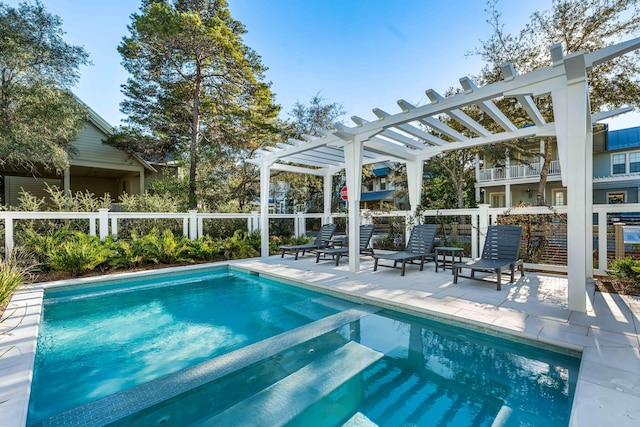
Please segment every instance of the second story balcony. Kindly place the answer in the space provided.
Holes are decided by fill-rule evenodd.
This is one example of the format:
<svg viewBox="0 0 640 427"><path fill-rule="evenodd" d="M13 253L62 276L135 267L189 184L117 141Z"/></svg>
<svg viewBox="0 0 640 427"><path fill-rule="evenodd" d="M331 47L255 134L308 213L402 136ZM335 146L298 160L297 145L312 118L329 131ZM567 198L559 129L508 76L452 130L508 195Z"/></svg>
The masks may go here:
<svg viewBox="0 0 640 427"><path fill-rule="evenodd" d="M500 181L536 177L540 176L541 163L533 163L528 165L513 165L508 167L501 167L482 169L478 170L477 182L483 182ZM548 175L551 176L560 175L560 165L559 160L553 160L551 162Z"/></svg>

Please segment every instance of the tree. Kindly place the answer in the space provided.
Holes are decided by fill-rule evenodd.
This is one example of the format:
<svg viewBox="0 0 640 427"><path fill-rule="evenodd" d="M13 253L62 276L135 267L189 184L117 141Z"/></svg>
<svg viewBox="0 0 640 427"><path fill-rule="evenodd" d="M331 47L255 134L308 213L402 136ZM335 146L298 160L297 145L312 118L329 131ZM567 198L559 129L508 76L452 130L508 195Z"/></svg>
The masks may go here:
<svg viewBox="0 0 640 427"><path fill-rule="evenodd" d="M289 123L288 138L302 139L303 135L316 136L321 136L321 131L333 129L337 120L346 113L342 104L336 102L330 103L324 103L325 100L318 91L311 99L307 107L297 100L292 109L288 114L292 119Z"/></svg>
<svg viewBox="0 0 640 427"><path fill-rule="evenodd" d="M124 38L118 49L123 58L123 66L132 75L122 89L127 98L121 105L122 112L130 115L120 137L111 141L117 145L129 144L138 152L160 158L170 153L189 162L189 194L191 207L197 207L198 174L205 171L204 167L231 166L240 158L250 155L264 138L274 132L272 121L278 113L269 84L263 81L266 69L257 54L243 43L241 37L246 31L241 23L232 19L225 0L143 0L139 14L132 15L132 22L128 27L131 36ZM141 144L132 142L136 137Z"/></svg>
<svg viewBox="0 0 640 427"><path fill-rule="evenodd" d="M304 136L318 137L322 136L322 131L328 131L334 128L334 124L345 112L343 105L337 102L327 103L318 91L310 100L308 106L297 101L287 115L292 119L283 124L282 139L291 139L304 140ZM323 182L319 177L311 175L283 172L274 174L274 178L286 183L287 190L286 197L294 203L305 204L309 211L321 211L323 207Z"/></svg>
<svg viewBox="0 0 640 427"><path fill-rule="evenodd" d="M17 170L27 169L31 173L36 173L39 168L62 170L69 165L69 144L75 139L82 128L87 113L86 109L69 90L79 79L79 66L89 64L88 55L82 47L69 45L63 41L62 21L59 17L48 13L40 2L36 0L35 4L21 3L16 9L0 3L0 115L0 166Z"/></svg>
<svg viewBox="0 0 640 427"><path fill-rule="evenodd" d="M517 35L505 32L497 6L497 0L489 0L487 4L488 22L493 30L493 34L471 53L482 57L487 63L477 78L481 84L489 84L501 80L500 65L509 61L520 74L547 66L551 63L549 47L556 43L562 43L565 55L580 51L587 53L606 47L640 32L640 9L638 0L553 0L551 10L533 13L528 24ZM594 67L588 74L591 107L594 112L617 108L626 105L640 106L640 55L636 52ZM543 163L537 198L538 204L544 204L543 193L551 159L551 139L546 139ZM513 100L505 99L512 120L526 124L526 114ZM553 114L550 98L544 97L536 100L538 107L546 120L552 120ZM505 145L512 151L524 151L519 140Z"/></svg>
<svg viewBox="0 0 640 427"><path fill-rule="evenodd" d="M425 180L423 186L423 200L421 204L427 209L438 209L465 208L473 205L473 177L474 173L471 167L475 158L474 150L455 150L443 153L425 162L424 170L429 179Z"/></svg>

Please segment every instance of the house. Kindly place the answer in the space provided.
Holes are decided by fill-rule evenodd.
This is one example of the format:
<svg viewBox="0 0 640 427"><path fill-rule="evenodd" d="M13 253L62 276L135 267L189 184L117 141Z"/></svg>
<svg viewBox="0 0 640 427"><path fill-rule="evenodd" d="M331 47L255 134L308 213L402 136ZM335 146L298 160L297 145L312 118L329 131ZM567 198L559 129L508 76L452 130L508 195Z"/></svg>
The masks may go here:
<svg viewBox="0 0 640 427"><path fill-rule="evenodd" d="M600 204L635 203L640 202L640 127L609 131L606 138L598 144L594 141L593 174L593 203Z"/></svg>
<svg viewBox="0 0 640 427"><path fill-rule="evenodd" d="M640 127L610 131L606 125L595 128L593 134L593 204L634 203L640 202ZM522 157L519 153L500 161L485 152L476 157L476 199L488 203L492 207L507 207L523 204L528 205L535 204L538 184L540 180L540 169L543 162L541 158L536 156ZM551 146L552 152L552 160L549 171L544 196L545 204L556 206L567 205L567 193L561 182L560 163L558 159L557 147L554 142ZM532 152L544 153L544 145L538 141L528 141ZM539 148L533 144L540 144Z"/></svg>
<svg viewBox="0 0 640 427"><path fill-rule="evenodd" d="M394 162L383 162L374 164L371 175L363 180L363 184L361 194L361 207L365 209L381 210L390 209L397 209L399 210L408 209L408 203L407 198L398 194L398 190L403 190L394 178L395 174Z"/></svg>
<svg viewBox="0 0 640 427"><path fill-rule="evenodd" d="M99 197L107 192L115 203L122 194L144 194L145 184L148 177L156 173L156 169L135 154L104 144L103 140L113 133L113 127L90 108L88 119L75 141L71 144L73 151L70 157L70 167L61 174L51 171L42 171L35 177L25 171L6 169L0 169L0 205L17 205L19 194L24 190L39 198L46 196L46 185L58 187L72 193L89 191Z"/></svg>

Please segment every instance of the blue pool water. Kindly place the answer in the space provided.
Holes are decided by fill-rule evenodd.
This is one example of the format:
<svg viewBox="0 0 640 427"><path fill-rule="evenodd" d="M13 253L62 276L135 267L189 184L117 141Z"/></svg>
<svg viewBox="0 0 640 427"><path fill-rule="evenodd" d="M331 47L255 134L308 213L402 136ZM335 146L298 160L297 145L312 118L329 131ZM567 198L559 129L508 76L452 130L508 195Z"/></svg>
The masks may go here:
<svg viewBox="0 0 640 427"><path fill-rule="evenodd" d="M51 289L45 293L44 312L39 333L29 416L30 423L184 368L315 320L300 315L290 308L300 306L321 295L241 273L231 274L224 270L220 272L181 275L177 277L157 277L102 286ZM318 317L329 315L338 311L324 305L316 304L314 315Z"/></svg>
<svg viewBox="0 0 640 427"><path fill-rule="evenodd" d="M421 318L355 304L250 275L226 270L161 279L155 278L82 289L76 288L47 292L43 323L39 337L29 418L29 425L49 417L52 425L65 425L55 414L70 410L77 414L93 404L107 406L120 404L118 397L129 391L128 400L145 400L149 392L168 396L162 400L139 408L127 403L127 412L109 421L116 425L212 426L225 425L353 426L357 425L458 426L567 426L580 360L574 357Z"/></svg>

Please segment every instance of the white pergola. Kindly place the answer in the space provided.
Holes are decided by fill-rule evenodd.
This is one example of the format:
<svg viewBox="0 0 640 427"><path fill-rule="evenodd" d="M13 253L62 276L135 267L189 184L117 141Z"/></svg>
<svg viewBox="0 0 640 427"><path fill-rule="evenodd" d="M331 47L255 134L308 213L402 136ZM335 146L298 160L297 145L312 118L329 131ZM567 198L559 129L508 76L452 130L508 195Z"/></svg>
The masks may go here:
<svg viewBox="0 0 640 427"><path fill-rule="evenodd" d="M433 156L446 151L485 145L522 138L540 138L556 136L563 184L567 189L569 203L567 231L568 255L569 310L586 312L586 285L592 274L592 123L632 110L631 107L613 111L591 114L587 72L594 66L640 48L640 37L589 54L577 53L565 56L559 43L550 47L552 65L523 75L517 75L511 63L502 64L502 81L478 88L468 77L460 78L463 93L445 98L429 88L426 93L431 103L417 107L403 100L398 101L401 113L391 114L376 108L373 112L379 120L371 121L352 116L355 128L337 124L335 131L325 133L323 137L306 136L304 141L290 139L288 144L279 143L276 147L266 147L252 162L261 167L261 215L262 255L268 256L269 243L268 206L271 170L277 170L324 176L324 213L330 215L332 175L346 169L346 185L348 189L348 231L351 241L359 241L360 197L363 165L389 160L406 163L409 199L412 211L418 207L421 195L423 162ZM528 114L532 126L518 128L493 101L513 97ZM462 109L471 106L477 107L501 128L500 132L491 131L467 115ZM550 94L553 105L554 122L546 122L533 100ZM353 272L360 270L358 245L349 245L349 269ZM467 131L462 133L438 119L444 115L457 122Z"/></svg>

